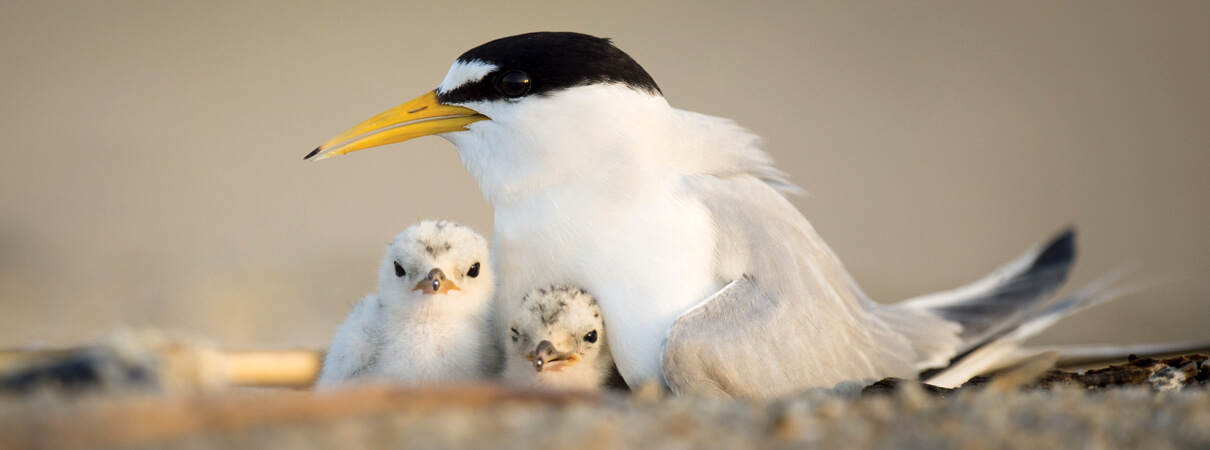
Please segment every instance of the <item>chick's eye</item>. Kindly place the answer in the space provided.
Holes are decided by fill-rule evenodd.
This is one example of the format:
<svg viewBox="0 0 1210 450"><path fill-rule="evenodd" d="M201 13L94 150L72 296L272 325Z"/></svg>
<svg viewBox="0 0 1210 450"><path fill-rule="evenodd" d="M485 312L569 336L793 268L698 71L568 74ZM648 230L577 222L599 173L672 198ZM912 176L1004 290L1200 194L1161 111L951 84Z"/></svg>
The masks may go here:
<svg viewBox="0 0 1210 450"><path fill-rule="evenodd" d="M513 342L517 342L519 339L519 334L518 330L514 327L512 329L511 327L512 336L511 338Z"/></svg>
<svg viewBox="0 0 1210 450"><path fill-rule="evenodd" d="M585 335L583 339L587 342L590 343L595 343L597 340L597 332L596 330L592 330Z"/></svg>
<svg viewBox="0 0 1210 450"><path fill-rule="evenodd" d="M396 276L401 278L405 276L406 272L399 262L395 261L397 262L394 262L394 268Z"/></svg>
<svg viewBox="0 0 1210 450"><path fill-rule="evenodd" d="M472 278L476 278L479 274L480 270L480 263L478 262L473 263L470 268L466 275ZM515 328L514 331L515 333Z"/></svg>
<svg viewBox="0 0 1210 450"><path fill-rule="evenodd" d="M531 87L531 81L526 73L519 71L509 71L501 76L497 82L497 90L509 98L518 98L528 93Z"/></svg>

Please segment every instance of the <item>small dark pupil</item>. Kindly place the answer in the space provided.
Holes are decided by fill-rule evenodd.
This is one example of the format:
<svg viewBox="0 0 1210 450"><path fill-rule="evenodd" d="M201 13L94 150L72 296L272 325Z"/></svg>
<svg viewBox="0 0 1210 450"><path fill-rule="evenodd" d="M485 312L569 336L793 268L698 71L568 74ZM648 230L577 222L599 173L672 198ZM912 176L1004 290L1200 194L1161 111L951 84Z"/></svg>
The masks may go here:
<svg viewBox="0 0 1210 450"><path fill-rule="evenodd" d="M467 273L468 276L472 278L476 278L479 274L480 268L480 263L477 262L473 264L472 265Z"/></svg>
<svg viewBox="0 0 1210 450"><path fill-rule="evenodd" d="M526 94L530 88L530 78L524 72L516 71L510 71L501 77L499 83L499 90L506 96L515 98Z"/></svg>
<svg viewBox="0 0 1210 450"><path fill-rule="evenodd" d="M588 333L584 336L584 340L590 343L595 343L597 340L597 334L596 330L593 330Z"/></svg>
<svg viewBox="0 0 1210 450"><path fill-rule="evenodd" d="M397 260L394 264L395 274L399 277L403 277L407 274L406 273L404 269Z"/></svg>

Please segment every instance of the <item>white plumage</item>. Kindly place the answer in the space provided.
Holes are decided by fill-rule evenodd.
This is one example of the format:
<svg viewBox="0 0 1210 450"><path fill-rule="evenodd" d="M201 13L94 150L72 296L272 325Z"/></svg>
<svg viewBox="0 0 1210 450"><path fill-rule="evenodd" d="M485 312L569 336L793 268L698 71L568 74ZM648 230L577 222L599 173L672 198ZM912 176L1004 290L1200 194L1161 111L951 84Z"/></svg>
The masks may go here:
<svg viewBox="0 0 1210 450"><path fill-rule="evenodd" d="M482 380L494 369L495 351L487 321L495 285L486 240L471 229L456 223L425 221L410 227L395 237L388 246L380 271L379 292L360 301L337 331L325 359L318 386L322 388L353 380L372 380L415 384Z"/></svg>
<svg viewBox="0 0 1210 450"><path fill-rule="evenodd" d="M517 304L518 309L511 311L505 354L504 380L510 384L561 389L595 389L604 385L612 374L613 365L603 320L596 300L583 289L567 285L535 289L526 294Z"/></svg>
<svg viewBox="0 0 1210 450"><path fill-rule="evenodd" d="M601 302L619 370L631 386L660 378L661 345L669 326L685 309L712 294L741 271L717 273L718 264L730 264L726 259L716 261L716 232L711 213L688 182L695 177L709 178L708 162L723 157L722 165L737 159L719 150L757 151L753 148L729 145L754 139L722 121L672 109L661 97L635 91L624 86L607 84L576 87L547 97L529 98L516 102L489 102L464 105L488 115L492 120L472 124L469 131L442 135L456 144L465 165L478 182L495 211L493 250L497 256L501 305L498 323L508 323L507 312L518 309L515 302L536 286L566 283L584 287Z"/></svg>

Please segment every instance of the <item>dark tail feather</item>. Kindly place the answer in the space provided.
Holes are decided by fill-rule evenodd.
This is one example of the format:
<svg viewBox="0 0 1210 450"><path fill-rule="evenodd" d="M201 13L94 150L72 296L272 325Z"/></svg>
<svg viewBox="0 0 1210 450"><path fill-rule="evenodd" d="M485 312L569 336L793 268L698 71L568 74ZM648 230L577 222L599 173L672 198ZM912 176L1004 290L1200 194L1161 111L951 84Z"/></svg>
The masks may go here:
<svg viewBox="0 0 1210 450"><path fill-rule="evenodd" d="M1046 353L1057 353L1061 361L1069 351L1061 349L1023 347L1024 341L1041 333L1059 321L1086 309L1142 290L1163 281L1137 282L1124 285L1118 284L1127 270L1119 269L1102 276L1071 294L1056 301L1047 302L1044 307L1035 309L1022 321L1014 327L975 347L951 359L948 365L941 368L925 371L920 374L921 378L940 385L953 385L960 384L971 377L1016 364Z"/></svg>
<svg viewBox="0 0 1210 450"><path fill-rule="evenodd" d="M1075 231L1069 228L1050 240L1046 245L1037 247L988 276L967 286L902 302L903 307L923 309L960 324L963 328L959 336L963 344L958 350L959 354L967 352L1016 327L1039 311L1057 300L1053 295L1065 282L1074 263L1076 254Z"/></svg>

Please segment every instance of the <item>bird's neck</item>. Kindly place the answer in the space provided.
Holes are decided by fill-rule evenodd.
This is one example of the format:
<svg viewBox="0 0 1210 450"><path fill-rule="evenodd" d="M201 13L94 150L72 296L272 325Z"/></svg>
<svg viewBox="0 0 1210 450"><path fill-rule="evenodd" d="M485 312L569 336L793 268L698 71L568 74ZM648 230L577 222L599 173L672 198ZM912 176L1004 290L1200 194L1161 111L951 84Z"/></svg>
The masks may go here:
<svg viewBox="0 0 1210 450"><path fill-rule="evenodd" d="M494 110L494 105L473 105L493 119L473 124L467 132L452 133L446 137L456 144L465 167L477 181L488 201L497 207L528 201L554 190L614 190L621 186L641 186L668 173L669 165L665 160L675 138L668 133L674 112L663 98L614 84L582 87Z"/></svg>

